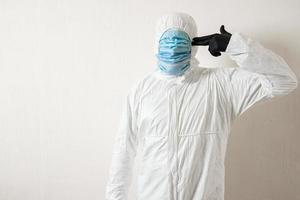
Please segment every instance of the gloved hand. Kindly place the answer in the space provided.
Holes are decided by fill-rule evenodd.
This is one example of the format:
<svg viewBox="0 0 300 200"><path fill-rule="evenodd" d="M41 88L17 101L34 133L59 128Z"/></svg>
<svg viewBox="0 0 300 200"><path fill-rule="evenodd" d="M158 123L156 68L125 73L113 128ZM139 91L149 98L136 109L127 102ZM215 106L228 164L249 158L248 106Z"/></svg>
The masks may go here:
<svg viewBox="0 0 300 200"><path fill-rule="evenodd" d="M193 46L198 45L204 46L209 45L209 47L208 49L211 54L216 57L221 55L220 51L221 52L225 52L226 49L230 40L232 34L226 31L224 27L224 25L223 24L220 28L220 33L222 34L217 33L200 37L196 37L192 39L192 44Z"/></svg>

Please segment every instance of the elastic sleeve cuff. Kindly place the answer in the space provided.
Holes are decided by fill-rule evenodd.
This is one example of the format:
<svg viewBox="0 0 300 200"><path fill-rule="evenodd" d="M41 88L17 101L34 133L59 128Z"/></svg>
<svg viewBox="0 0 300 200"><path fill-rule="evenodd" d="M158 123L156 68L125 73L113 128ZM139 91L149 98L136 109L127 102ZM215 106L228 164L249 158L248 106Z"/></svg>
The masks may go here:
<svg viewBox="0 0 300 200"><path fill-rule="evenodd" d="M246 53L248 49L247 40L245 36L241 33L238 32L234 32L231 36L230 40L225 51L225 53L226 53L230 55L237 55L239 54Z"/></svg>

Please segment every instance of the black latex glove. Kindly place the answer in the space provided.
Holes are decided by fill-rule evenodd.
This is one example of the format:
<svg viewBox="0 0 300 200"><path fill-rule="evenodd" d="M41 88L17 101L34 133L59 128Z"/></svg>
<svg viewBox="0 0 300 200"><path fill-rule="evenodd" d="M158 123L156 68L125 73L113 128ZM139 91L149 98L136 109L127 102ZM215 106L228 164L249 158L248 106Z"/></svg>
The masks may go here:
<svg viewBox="0 0 300 200"><path fill-rule="evenodd" d="M218 33L213 34L200 37L196 37L192 39L192 44L193 46L197 45L204 46L209 45L209 47L208 49L211 54L216 57L221 55L220 51L221 52L225 52L226 49L230 40L232 34L226 31L224 27L224 25L223 24L220 28L220 34Z"/></svg>

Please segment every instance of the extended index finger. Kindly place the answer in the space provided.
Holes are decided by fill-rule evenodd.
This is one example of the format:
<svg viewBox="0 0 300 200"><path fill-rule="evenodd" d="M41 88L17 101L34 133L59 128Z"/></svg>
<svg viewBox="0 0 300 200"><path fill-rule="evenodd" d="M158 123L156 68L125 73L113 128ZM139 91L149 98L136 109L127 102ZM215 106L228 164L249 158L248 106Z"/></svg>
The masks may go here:
<svg viewBox="0 0 300 200"><path fill-rule="evenodd" d="M192 45L209 45L209 42L211 39L212 38L217 34L210 34L212 35L207 35L199 37L194 37L192 40Z"/></svg>

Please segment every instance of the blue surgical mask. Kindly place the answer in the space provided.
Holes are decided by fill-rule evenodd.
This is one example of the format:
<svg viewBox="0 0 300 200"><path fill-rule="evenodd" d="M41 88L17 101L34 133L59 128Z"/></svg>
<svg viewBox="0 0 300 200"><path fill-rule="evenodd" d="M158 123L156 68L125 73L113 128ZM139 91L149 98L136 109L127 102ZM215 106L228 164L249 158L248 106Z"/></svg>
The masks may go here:
<svg viewBox="0 0 300 200"><path fill-rule="evenodd" d="M191 52L191 41L187 33L175 28L171 28L165 32L161 37L159 43L159 48L157 56L158 60L158 66L161 71L166 74L171 75L175 75L179 76L183 74L190 66Z"/></svg>

